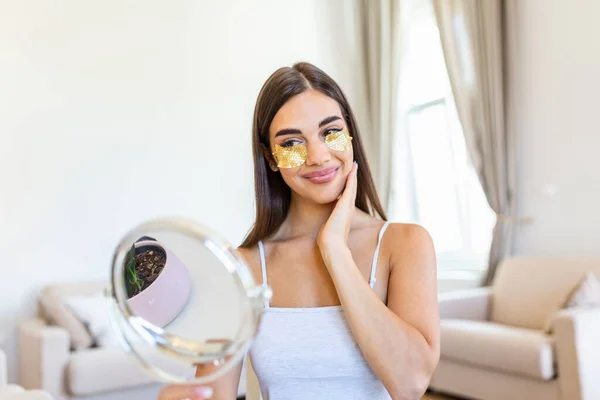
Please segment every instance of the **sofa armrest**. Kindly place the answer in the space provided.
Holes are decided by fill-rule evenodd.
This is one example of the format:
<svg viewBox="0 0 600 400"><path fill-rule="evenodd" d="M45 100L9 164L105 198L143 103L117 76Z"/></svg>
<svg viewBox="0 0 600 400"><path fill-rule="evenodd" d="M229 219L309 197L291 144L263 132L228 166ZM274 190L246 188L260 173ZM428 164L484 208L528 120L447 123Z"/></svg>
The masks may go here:
<svg viewBox="0 0 600 400"><path fill-rule="evenodd" d="M1 388L7 385L7 361L5 353L1 350L0 351L0 388Z"/></svg>
<svg viewBox="0 0 600 400"><path fill-rule="evenodd" d="M438 306L441 319L456 319L479 320L484 321L489 319L489 312L492 296L492 291L491 287L478 288L442 293L438 295Z"/></svg>
<svg viewBox="0 0 600 400"><path fill-rule="evenodd" d="M60 327L46 325L42 319L30 319L19 324L19 355L20 377L22 386L27 389L41 389L47 391L55 398L62 398L65 394L65 386L64 372L70 356L70 338L68 332Z"/></svg>
<svg viewBox="0 0 600 400"><path fill-rule="evenodd" d="M569 309L558 312L553 322L556 344L559 378L564 399L585 400L600 399L600 382L597 375L600 370L600 344L598 340L600 336L600 309L582 309Z"/></svg>

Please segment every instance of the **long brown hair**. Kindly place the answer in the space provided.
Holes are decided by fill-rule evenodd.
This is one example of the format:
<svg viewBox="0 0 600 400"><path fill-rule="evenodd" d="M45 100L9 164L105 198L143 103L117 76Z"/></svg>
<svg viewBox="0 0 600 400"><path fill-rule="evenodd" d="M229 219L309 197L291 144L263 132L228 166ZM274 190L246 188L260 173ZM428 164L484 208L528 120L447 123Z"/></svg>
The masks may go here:
<svg viewBox="0 0 600 400"><path fill-rule="evenodd" d="M309 63L301 62L289 67L283 67L274 72L263 85L257 100L254 112L252 131L256 208L256 217L255 222L240 247L249 248L273 234L281 225L288 214L291 198L291 190L284 181L280 173L270 170L263 148L270 149L269 136L270 125L279 109L292 97L310 89L316 90L337 101L340 106L345 121L353 140L353 158L359 164L357 185L356 207L374 216L376 211L383 220L387 220L386 216L377 194L356 120L345 95L335 81L320 69Z"/></svg>

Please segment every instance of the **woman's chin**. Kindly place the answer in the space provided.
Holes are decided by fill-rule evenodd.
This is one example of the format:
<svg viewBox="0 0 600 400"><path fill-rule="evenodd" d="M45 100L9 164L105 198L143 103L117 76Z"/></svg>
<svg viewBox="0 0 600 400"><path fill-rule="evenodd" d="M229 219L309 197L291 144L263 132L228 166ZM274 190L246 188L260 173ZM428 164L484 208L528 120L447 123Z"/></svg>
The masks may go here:
<svg viewBox="0 0 600 400"><path fill-rule="evenodd" d="M318 204L324 205L332 203L336 201L339 197L341 193L342 192L336 191L331 191L328 193L326 192L317 194L313 194L310 196L313 201Z"/></svg>
<svg viewBox="0 0 600 400"><path fill-rule="evenodd" d="M331 181L332 185L324 185L320 187L315 187L315 185L311 185L308 187L304 185L298 187L299 191L296 191L292 188L293 193L294 192L304 199L309 200L315 203L320 205L324 205L332 203L336 201L344 191L344 185L337 182L332 182Z"/></svg>

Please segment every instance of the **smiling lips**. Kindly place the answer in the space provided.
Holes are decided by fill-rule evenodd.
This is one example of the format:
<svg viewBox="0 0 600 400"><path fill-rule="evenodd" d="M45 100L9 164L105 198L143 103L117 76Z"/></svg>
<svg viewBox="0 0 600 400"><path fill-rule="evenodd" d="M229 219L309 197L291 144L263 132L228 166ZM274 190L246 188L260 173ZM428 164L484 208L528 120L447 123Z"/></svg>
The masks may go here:
<svg viewBox="0 0 600 400"><path fill-rule="evenodd" d="M305 178L311 182L317 184L321 184L329 182L333 180L337 174L340 167L334 167L332 168L328 168L302 175L304 179Z"/></svg>

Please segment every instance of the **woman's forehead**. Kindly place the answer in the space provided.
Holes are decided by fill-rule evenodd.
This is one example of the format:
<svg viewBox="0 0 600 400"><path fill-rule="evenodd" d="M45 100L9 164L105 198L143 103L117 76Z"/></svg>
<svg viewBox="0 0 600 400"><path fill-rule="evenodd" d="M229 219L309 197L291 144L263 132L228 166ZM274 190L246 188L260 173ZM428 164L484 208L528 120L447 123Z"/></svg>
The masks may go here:
<svg viewBox="0 0 600 400"><path fill-rule="evenodd" d="M310 131L318 129L318 123L328 117L336 115L342 117L341 110L337 101L315 90L309 90L293 97L281 107L275 116L271 124L270 131L270 135L279 130L291 128Z"/></svg>

